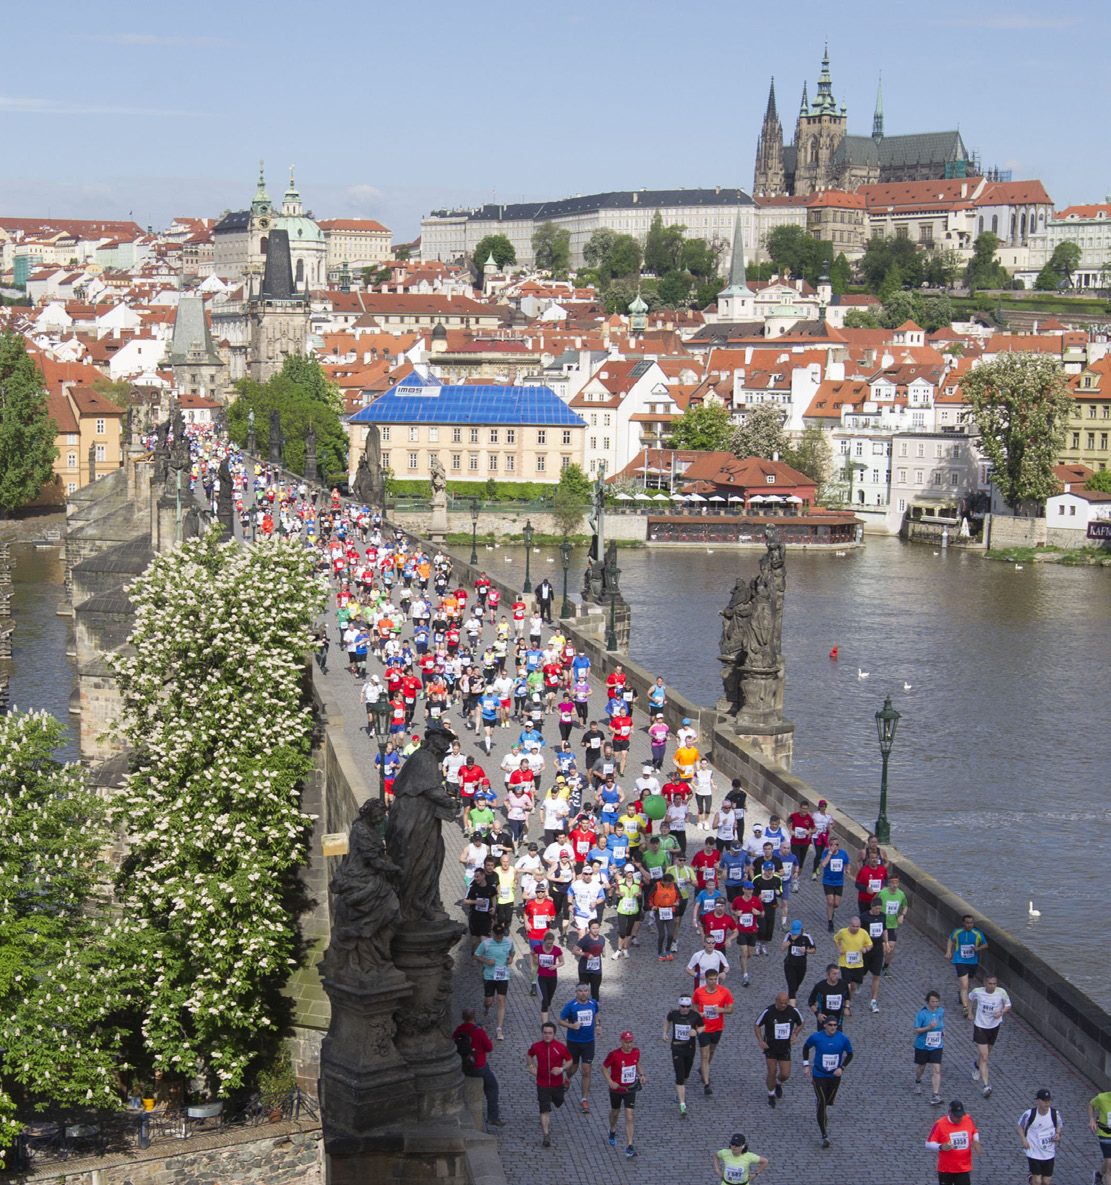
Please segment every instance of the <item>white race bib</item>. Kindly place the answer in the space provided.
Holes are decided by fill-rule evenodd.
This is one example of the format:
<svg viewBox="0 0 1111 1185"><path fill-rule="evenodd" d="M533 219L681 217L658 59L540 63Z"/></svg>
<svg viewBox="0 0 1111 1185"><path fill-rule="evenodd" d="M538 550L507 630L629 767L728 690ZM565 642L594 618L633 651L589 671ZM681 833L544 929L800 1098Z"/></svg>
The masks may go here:
<svg viewBox="0 0 1111 1185"><path fill-rule="evenodd" d="M949 1140L954 1150L968 1150L970 1140L968 1131L952 1131L949 1136Z"/></svg>
<svg viewBox="0 0 1111 1185"><path fill-rule="evenodd" d="M800 827L796 827L793 833L796 839L803 839L807 837L807 829Z"/></svg>
<svg viewBox="0 0 1111 1185"><path fill-rule="evenodd" d="M715 944L716 945L723 943L725 939L725 930L721 929L711 928L709 933Z"/></svg>
<svg viewBox="0 0 1111 1185"><path fill-rule="evenodd" d="M508 966L501 966L493 968L493 979L496 981L507 981L509 977L509 970Z"/></svg>
<svg viewBox="0 0 1111 1185"><path fill-rule="evenodd" d="M658 913L661 920L672 920L674 913L673 907L658 907Z"/></svg>
<svg viewBox="0 0 1111 1185"><path fill-rule="evenodd" d="M717 1019L718 1014L718 1007L714 1005L705 1005L702 1009L704 1019L709 1020Z"/></svg>
<svg viewBox="0 0 1111 1185"><path fill-rule="evenodd" d="M660 880L664 874L664 867L657 865L650 868L650 878L653 880Z"/></svg>
<svg viewBox="0 0 1111 1185"><path fill-rule="evenodd" d="M744 1165L729 1165L725 1167L724 1180L728 1185L745 1185L748 1180L748 1167Z"/></svg>
<svg viewBox="0 0 1111 1185"><path fill-rule="evenodd" d="M739 923L742 928L750 928L753 924L754 915L751 913L743 913L739 915Z"/></svg>
<svg viewBox="0 0 1111 1185"><path fill-rule="evenodd" d="M846 965L851 967L860 965L862 962L862 955L860 951L849 951L845 953Z"/></svg>
<svg viewBox="0 0 1111 1185"><path fill-rule="evenodd" d="M551 954L547 954L541 953L538 958L538 965L543 968L550 968L554 966L555 962L555 956Z"/></svg>
<svg viewBox="0 0 1111 1185"><path fill-rule="evenodd" d="M674 1040L677 1042L688 1042L691 1036L692 1026L688 1024L680 1024L676 1023L674 1027Z"/></svg>
<svg viewBox="0 0 1111 1185"><path fill-rule="evenodd" d="M598 972L601 968L601 956L589 956L586 960L586 968L588 972Z"/></svg>
<svg viewBox="0 0 1111 1185"><path fill-rule="evenodd" d="M777 1023L774 1024L774 1036L776 1040L786 1040L790 1038L791 1032L791 1023Z"/></svg>
<svg viewBox="0 0 1111 1185"><path fill-rule="evenodd" d="M637 1077L637 1069L636 1065L622 1065L620 1080L622 1085L627 1086L633 1085L636 1081Z"/></svg>
<svg viewBox="0 0 1111 1185"><path fill-rule="evenodd" d="M841 994L835 995L826 995L825 1010L827 1012L835 1012L841 1009L843 998Z"/></svg>
<svg viewBox="0 0 1111 1185"><path fill-rule="evenodd" d="M490 904L489 898L482 898L476 899L475 909L479 912L489 912Z"/></svg>
<svg viewBox="0 0 1111 1185"><path fill-rule="evenodd" d="M581 1028L592 1028L594 1021L594 1014L593 1010L587 1009L577 1011L577 1019Z"/></svg>
<svg viewBox="0 0 1111 1185"><path fill-rule="evenodd" d="M835 1054L822 1054L822 1068L826 1070L832 1071L838 1068L839 1062L839 1055Z"/></svg>
<svg viewBox="0 0 1111 1185"><path fill-rule="evenodd" d="M975 944L961 943L959 951L959 955L962 960L974 959L976 950Z"/></svg>
<svg viewBox="0 0 1111 1185"><path fill-rule="evenodd" d="M761 890L760 895L761 902L768 903L773 901L775 897L775 890Z"/></svg>
<svg viewBox="0 0 1111 1185"><path fill-rule="evenodd" d="M885 929L885 924L881 921L875 922L869 922L869 936L873 939L877 939L883 936Z"/></svg>
<svg viewBox="0 0 1111 1185"><path fill-rule="evenodd" d="M874 894L879 892L882 888L883 880L876 878L870 878L868 881L868 891Z"/></svg>
<svg viewBox="0 0 1111 1185"><path fill-rule="evenodd" d="M836 858L834 859L830 859L828 866L830 871L836 873L840 873L844 866L844 861L840 858Z"/></svg>
<svg viewBox="0 0 1111 1185"><path fill-rule="evenodd" d="M925 1034L925 1048L930 1049L942 1048L942 1033L938 1031L930 1031Z"/></svg>
<svg viewBox="0 0 1111 1185"><path fill-rule="evenodd" d="M790 954L795 957L802 957L807 955L808 948L804 946L798 946L792 945L789 949Z"/></svg>
<svg viewBox="0 0 1111 1185"><path fill-rule="evenodd" d="M885 914L888 916L896 916L899 911L899 904L898 900L890 900L884 903Z"/></svg>

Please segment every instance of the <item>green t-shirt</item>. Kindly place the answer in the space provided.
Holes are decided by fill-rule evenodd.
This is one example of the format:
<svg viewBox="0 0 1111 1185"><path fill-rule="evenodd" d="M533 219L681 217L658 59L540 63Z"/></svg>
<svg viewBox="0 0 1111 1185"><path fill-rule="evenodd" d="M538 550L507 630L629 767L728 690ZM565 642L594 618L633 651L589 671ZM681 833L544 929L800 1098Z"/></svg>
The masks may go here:
<svg viewBox="0 0 1111 1185"><path fill-rule="evenodd" d="M660 851L669 854L676 851L679 847L678 842L674 835L669 834L665 836L660 836Z"/></svg>
<svg viewBox="0 0 1111 1185"><path fill-rule="evenodd" d="M730 1147L717 1152L717 1156L724 1167L723 1180L727 1185L743 1185L750 1181L750 1170L754 1165L758 1165L760 1158L757 1154L751 1152L733 1153Z"/></svg>
<svg viewBox="0 0 1111 1185"><path fill-rule="evenodd" d="M672 875L683 899L688 899L692 888L697 885L697 873L687 865L681 867L673 865L668 868L668 872Z"/></svg>
<svg viewBox="0 0 1111 1185"><path fill-rule="evenodd" d="M508 960L514 948L511 942L504 938L499 941L493 938L488 938L481 943L475 952L477 956L494 960L495 966L483 965L483 979L487 981L508 980L510 971Z"/></svg>
<svg viewBox="0 0 1111 1185"><path fill-rule="evenodd" d="M1093 1110L1097 1127L1101 1133L1111 1133L1111 1091L1099 1093L1089 1102Z"/></svg>
<svg viewBox="0 0 1111 1185"><path fill-rule="evenodd" d="M641 861L649 871L649 880L657 884L665 873L670 861L669 853L663 850L654 851L650 848L646 850L642 850Z"/></svg>
<svg viewBox="0 0 1111 1185"><path fill-rule="evenodd" d="M640 910L640 886L631 886L623 883L618 886L617 893L618 897L617 910L619 914L629 916L637 914Z"/></svg>
<svg viewBox="0 0 1111 1185"><path fill-rule="evenodd" d="M472 830L481 831L493 824L495 817L493 810L489 806L485 806L480 808L474 808L470 811L469 818L470 822L469 825Z"/></svg>
<svg viewBox="0 0 1111 1185"><path fill-rule="evenodd" d="M899 915L907 908L908 900L905 894L901 889L893 891L887 888L883 888L878 895L881 904L886 930L897 930L899 923Z"/></svg>

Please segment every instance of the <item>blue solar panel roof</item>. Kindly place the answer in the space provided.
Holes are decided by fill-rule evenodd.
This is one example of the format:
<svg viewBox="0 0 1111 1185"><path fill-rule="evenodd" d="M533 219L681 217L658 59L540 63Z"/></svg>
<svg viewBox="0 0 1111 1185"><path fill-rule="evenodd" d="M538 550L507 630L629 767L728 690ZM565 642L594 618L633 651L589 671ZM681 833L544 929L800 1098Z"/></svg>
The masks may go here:
<svg viewBox="0 0 1111 1185"><path fill-rule="evenodd" d="M550 387L544 386L444 385L413 375L349 418L350 423L412 423L490 425L525 425L583 427L586 423L565 405Z"/></svg>

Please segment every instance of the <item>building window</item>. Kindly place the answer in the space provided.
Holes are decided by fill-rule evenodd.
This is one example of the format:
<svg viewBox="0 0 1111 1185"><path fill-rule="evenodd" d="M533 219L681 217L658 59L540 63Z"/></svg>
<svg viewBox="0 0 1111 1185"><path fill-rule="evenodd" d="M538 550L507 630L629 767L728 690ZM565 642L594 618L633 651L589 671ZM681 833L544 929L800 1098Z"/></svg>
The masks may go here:
<svg viewBox="0 0 1111 1185"><path fill-rule="evenodd" d="M1100 433L1100 448L1102 451L1106 451L1108 447L1108 433Z"/></svg>
<svg viewBox="0 0 1111 1185"><path fill-rule="evenodd" d="M908 455L907 442L900 442L900 456L905 457Z"/></svg>
<svg viewBox="0 0 1111 1185"><path fill-rule="evenodd" d="M413 443L419 441L419 428L415 426L410 426L408 429L408 442Z"/></svg>
<svg viewBox="0 0 1111 1185"><path fill-rule="evenodd" d="M597 426L597 413L590 413L589 422L591 426ZM72 439L70 443L73 443Z"/></svg>
<svg viewBox="0 0 1111 1185"><path fill-rule="evenodd" d="M428 461L430 469L434 467L439 461L438 452L430 452Z"/></svg>
<svg viewBox="0 0 1111 1185"><path fill-rule="evenodd" d="M571 457L568 455L564 455L561 459L561 470L566 470L570 466L571 462Z"/></svg>
<svg viewBox="0 0 1111 1185"><path fill-rule="evenodd" d="M476 472L479 468L479 455L476 453L470 453L468 459L468 467L469 471Z"/></svg>
<svg viewBox="0 0 1111 1185"><path fill-rule="evenodd" d="M592 475L597 472L597 459L591 459L589 463L589 470Z"/></svg>
<svg viewBox="0 0 1111 1185"><path fill-rule="evenodd" d="M506 444L512 445L516 443L516 429L507 429L506 434Z"/></svg>
<svg viewBox="0 0 1111 1185"><path fill-rule="evenodd" d="M67 467L71 469L77 469L77 454L74 452L70 452L67 457Z"/></svg>
<svg viewBox="0 0 1111 1185"><path fill-rule="evenodd" d="M903 469L898 469L898 482L901 484L905 484L907 480L907 470Z"/></svg>
<svg viewBox="0 0 1111 1185"><path fill-rule="evenodd" d="M418 453L414 452L409 452L407 455L408 470L417 470L419 460Z"/></svg>
<svg viewBox="0 0 1111 1185"><path fill-rule="evenodd" d="M908 227L905 225L901 225L896 228L896 238L900 239L904 239L908 238Z"/></svg>
<svg viewBox="0 0 1111 1185"><path fill-rule="evenodd" d="M457 453L451 453L451 468L453 471L457 471L461 470L461 454Z"/></svg>
<svg viewBox="0 0 1111 1185"><path fill-rule="evenodd" d="M540 473L546 471L546 458L542 455L538 455L536 458L536 472Z"/></svg>
<svg viewBox="0 0 1111 1185"><path fill-rule="evenodd" d="M879 470L873 468L872 473L872 479L871 479L873 483L878 483L880 478L879 475Z"/></svg>
<svg viewBox="0 0 1111 1185"><path fill-rule="evenodd" d="M855 444L855 454L858 458L863 456L863 442L857 441ZM774 482L774 477L769 477L769 482Z"/></svg>
<svg viewBox="0 0 1111 1185"><path fill-rule="evenodd" d="M97 462L102 462L107 460L106 445L102 444L97 444L95 447L95 458Z"/></svg>
<svg viewBox="0 0 1111 1185"><path fill-rule="evenodd" d="M537 429L537 439L536 443L539 445L546 445L546 429Z"/></svg>
<svg viewBox="0 0 1111 1185"><path fill-rule="evenodd" d="M1080 445L1080 436L1079 432L1072 432L1072 449L1079 449Z"/></svg>
<svg viewBox="0 0 1111 1185"><path fill-rule="evenodd" d="M874 442L872 446L872 455L883 455L884 451L884 444L881 442Z"/></svg>
<svg viewBox="0 0 1111 1185"><path fill-rule="evenodd" d="M589 447L591 451L597 451L597 437L592 435L589 439Z"/></svg>
<svg viewBox="0 0 1111 1185"><path fill-rule="evenodd" d="M924 477L924 470L915 470L915 484L920 487L923 483Z"/></svg>
<svg viewBox="0 0 1111 1185"><path fill-rule="evenodd" d="M462 437L460 428L453 428L451 442L455 444L461 443Z"/></svg>
<svg viewBox="0 0 1111 1185"><path fill-rule="evenodd" d="M925 451L925 447L924 443L920 442L917 445L917 457L924 457Z"/></svg>
<svg viewBox="0 0 1111 1185"><path fill-rule="evenodd" d="M391 429L389 425L383 425L380 430L381 442L390 442L391 438Z"/></svg>
<svg viewBox="0 0 1111 1185"><path fill-rule="evenodd" d="M900 512L904 512L906 508L906 501L903 497L898 500L898 509Z"/></svg>
<svg viewBox="0 0 1111 1185"><path fill-rule="evenodd" d="M570 445L572 442L571 429L564 429L562 432L562 445Z"/></svg>
<svg viewBox="0 0 1111 1185"><path fill-rule="evenodd" d="M511 454L506 456L505 461L505 469L507 472L511 472L515 471L515 457Z"/></svg>
<svg viewBox="0 0 1111 1185"><path fill-rule="evenodd" d="M439 438L438 435L438 426L429 426L427 430L428 434L428 441L431 443L437 443Z"/></svg>
<svg viewBox="0 0 1111 1185"><path fill-rule="evenodd" d="M76 445L79 443L77 434L71 433L67 435L67 444L71 446Z"/></svg>
<svg viewBox="0 0 1111 1185"><path fill-rule="evenodd" d="M950 486L956 487L959 483L959 473L956 471L951 471L949 477Z"/></svg>
<svg viewBox="0 0 1111 1185"><path fill-rule="evenodd" d="M469 428L469 442L473 444L479 443L479 428Z"/></svg>
<svg viewBox="0 0 1111 1185"><path fill-rule="evenodd" d="M1075 505L1069 505L1069 514L1075 516L1076 512L1076 508Z"/></svg>
<svg viewBox="0 0 1111 1185"><path fill-rule="evenodd" d="M95 433L98 435L104 435L106 431L106 420L102 418L98 418L95 422Z"/></svg>
<svg viewBox="0 0 1111 1185"><path fill-rule="evenodd" d="M67 483L67 493L72 494L77 490L77 483L72 481Z"/></svg>
<svg viewBox="0 0 1111 1185"><path fill-rule="evenodd" d="M1095 404L1089 406L1089 414L1088 419L1095 419L1097 416L1097 410Z"/></svg>
<svg viewBox="0 0 1111 1185"><path fill-rule="evenodd" d="M607 436L603 438L603 451L609 451L611 446L611 438Z"/></svg>
<svg viewBox="0 0 1111 1185"><path fill-rule="evenodd" d="M491 472L496 472L498 468L498 459L496 454L490 454L488 458L488 470Z"/></svg>
<svg viewBox="0 0 1111 1185"><path fill-rule="evenodd" d="M943 474L939 471L935 471L933 474L933 484L939 486L943 483Z"/></svg>
<svg viewBox="0 0 1111 1185"><path fill-rule="evenodd" d="M609 413L605 413L603 419L603 427L611 427L611 416Z"/></svg>
<svg viewBox="0 0 1111 1185"><path fill-rule="evenodd" d="M489 430L489 444L495 445L499 443L499 430L495 428Z"/></svg>
<svg viewBox="0 0 1111 1185"><path fill-rule="evenodd" d="M1090 431L1087 435L1087 448L1092 451L1095 447L1095 433Z"/></svg>

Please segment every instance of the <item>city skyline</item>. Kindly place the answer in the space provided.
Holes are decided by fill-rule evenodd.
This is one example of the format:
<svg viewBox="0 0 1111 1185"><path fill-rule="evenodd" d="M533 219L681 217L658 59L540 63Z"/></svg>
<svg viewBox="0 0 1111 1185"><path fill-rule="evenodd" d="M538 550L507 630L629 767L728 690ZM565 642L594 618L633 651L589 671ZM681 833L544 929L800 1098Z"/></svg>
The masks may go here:
<svg viewBox="0 0 1111 1185"><path fill-rule="evenodd" d="M177 9L135 11L113 0L95 10L64 3L47 47L32 10L9 14L10 44L36 47L12 58L0 98L0 120L12 166L0 178L0 212L12 216L129 218L161 229L176 215L212 217L248 205L262 157L272 198L281 195L292 162L303 198L317 217L375 217L402 242L417 236L421 215L436 207L564 198L570 194L645 187L751 186L756 141L773 74L786 138L790 138L804 81L812 93L828 36L834 95L847 105L850 131L867 136L881 71L889 135L957 127L983 165L1042 180L1057 206L1103 200L1111 181L1087 130L1110 85L1100 72L1077 69L1075 46L1107 44L1111 15L1092 0L1064 4L1051 14L1028 2L973 15L954 4L938 5L928 18L908 5L831 25L829 9L806 0L797 7L789 44L774 17L701 3L676 11L659 0L592 9L574 1L553 14L491 2L465 9L432 0L418 28L404 11L375 12L347 1L317 12L318 35L304 35L305 11L285 3L229 9L201 0L185 26ZM693 95L691 79L719 78Z"/></svg>

